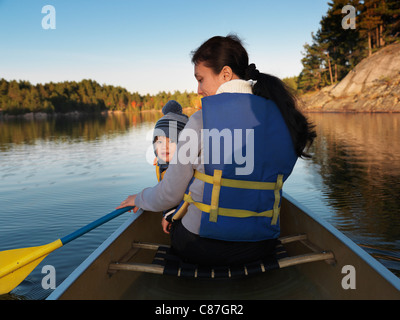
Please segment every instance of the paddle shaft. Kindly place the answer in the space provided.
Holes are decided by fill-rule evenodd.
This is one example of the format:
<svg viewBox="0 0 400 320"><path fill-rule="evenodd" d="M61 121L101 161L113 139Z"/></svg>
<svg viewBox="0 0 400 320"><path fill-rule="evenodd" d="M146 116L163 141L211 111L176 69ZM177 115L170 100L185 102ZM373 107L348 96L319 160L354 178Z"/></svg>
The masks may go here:
<svg viewBox="0 0 400 320"><path fill-rule="evenodd" d="M104 216L72 233L60 239L63 245L64 245L72 241L81 236L107 222L119 216L128 211L132 210L135 207L127 207L119 209L118 209Z"/></svg>
<svg viewBox="0 0 400 320"><path fill-rule="evenodd" d="M4 251L0 252L0 295L9 292L22 282L26 277L48 254L99 226L134 208L135 207L125 207L114 211L68 235L49 244L37 247L25 248Z"/></svg>

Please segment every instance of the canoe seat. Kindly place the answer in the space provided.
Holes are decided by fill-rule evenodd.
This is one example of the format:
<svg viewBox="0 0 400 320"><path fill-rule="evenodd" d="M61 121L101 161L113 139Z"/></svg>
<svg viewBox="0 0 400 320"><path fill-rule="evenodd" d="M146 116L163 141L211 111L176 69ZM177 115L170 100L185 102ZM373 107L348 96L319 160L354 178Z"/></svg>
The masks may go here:
<svg viewBox="0 0 400 320"><path fill-rule="evenodd" d="M181 277L204 278L220 279L229 278L234 278L248 276L298 264L324 260L331 264L334 260L334 256L332 252L320 251L312 250L314 252L293 257L289 257L283 244L296 241L307 241L306 235L297 235L293 236L281 238L273 254L261 260L236 266L202 266L185 262L173 253L169 246L145 243L133 243L133 247L137 249L148 249L156 251L152 264L134 263L123 262L111 263L109 266L109 272L122 271L133 271L169 275Z"/></svg>
<svg viewBox="0 0 400 320"><path fill-rule="evenodd" d="M262 260L235 266L203 266L195 264L187 263L183 261L173 253L169 247L159 247L153 261L153 265L158 265L163 267L163 274L183 277L206 278L230 278L241 277L268 271L269 270L278 269L279 267L278 259L281 258L287 257L287 253L285 249L282 245L278 245L276 248L274 253Z"/></svg>

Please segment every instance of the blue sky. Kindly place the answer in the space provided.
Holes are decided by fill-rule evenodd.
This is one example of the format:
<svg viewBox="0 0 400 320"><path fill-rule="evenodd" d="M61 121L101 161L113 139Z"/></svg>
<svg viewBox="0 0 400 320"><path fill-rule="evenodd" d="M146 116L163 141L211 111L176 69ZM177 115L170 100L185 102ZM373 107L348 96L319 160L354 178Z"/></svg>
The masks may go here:
<svg viewBox="0 0 400 320"><path fill-rule="evenodd" d="M0 0L0 77L9 80L27 80L34 84L39 83L92 79L102 84L121 86L132 92L156 94L161 91L197 91L196 82L193 75L193 67L190 61L190 53L211 36L235 33L243 40L250 57L250 62L254 62L260 71L273 74L281 78L300 74L303 45L311 42L311 32L318 31L320 19L328 10L328 1L322 0L204 0L200 1L184 0L45 0ZM44 5L52 5L56 11L56 29L42 29L42 19L47 15L41 12Z"/></svg>

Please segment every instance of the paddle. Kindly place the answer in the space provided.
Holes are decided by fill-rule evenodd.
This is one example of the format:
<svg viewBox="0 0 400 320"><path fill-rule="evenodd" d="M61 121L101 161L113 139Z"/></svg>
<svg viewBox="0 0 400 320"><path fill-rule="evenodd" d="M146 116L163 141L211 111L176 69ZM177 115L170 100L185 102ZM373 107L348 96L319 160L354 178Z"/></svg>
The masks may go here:
<svg viewBox="0 0 400 320"><path fill-rule="evenodd" d="M124 213L133 209L133 207L127 207L118 209L64 237L46 245L35 247L7 250L0 253L0 295L8 293L21 283L45 257L53 251L74 240L101 225L119 216Z"/></svg>

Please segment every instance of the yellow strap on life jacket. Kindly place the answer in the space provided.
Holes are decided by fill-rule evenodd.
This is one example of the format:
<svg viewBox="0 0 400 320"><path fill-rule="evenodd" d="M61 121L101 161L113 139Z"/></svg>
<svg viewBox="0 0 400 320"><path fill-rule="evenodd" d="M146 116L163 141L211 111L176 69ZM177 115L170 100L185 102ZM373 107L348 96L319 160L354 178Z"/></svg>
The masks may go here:
<svg viewBox="0 0 400 320"><path fill-rule="evenodd" d="M270 210L258 213L258 212L251 211L238 209L232 209L218 207L218 215L225 216L241 218L245 218L254 216L267 217L273 217L273 210ZM194 201L190 195L186 194L184 196L184 200L185 202L194 204L201 211L210 213L211 209L211 206L203 203ZM210 216L210 220L211 222L211 218Z"/></svg>
<svg viewBox="0 0 400 320"><path fill-rule="evenodd" d="M224 178L221 178L221 186L228 187L245 189L260 190L274 190L276 186L276 182L264 182L252 181L236 180ZM196 178L204 182L211 184L213 184L213 182L214 176L211 176L200 172L196 170L194 176ZM221 171L219 170L214 170L217 171Z"/></svg>
<svg viewBox="0 0 400 320"><path fill-rule="evenodd" d="M200 210L210 214L209 221L213 222L217 222L218 215L241 218L254 217L268 217L272 218L271 225L276 225L280 212L280 191L283 185L283 175L279 174L276 182L269 182L247 181L222 178L222 170L214 170L214 175L212 176L202 173L196 170L194 176L196 178L202 181L213 185L211 196L211 201L210 205L199 202L193 200L190 193L184 195L185 204L183 206L185 212L178 217L174 216L174 220L181 218L186 213L188 204L193 204ZM258 190L273 190L275 198L273 208L274 209L262 212L256 212L247 210L223 208L219 207L219 197L221 186L235 188Z"/></svg>
<svg viewBox="0 0 400 320"><path fill-rule="evenodd" d="M275 203L274 201L273 212L273 218L271 222L271 225L276 225L279 216L280 210L280 205L279 207L280 201L280 190L282 189L283 185L283 175L279 174L281 175L278 175L276 185L274 189Z"/></svg>
<svg viewBox="0 0 400 320"><path fill-rule="evenodd" d="M217 222L217 220L219 212L219 197L221 188L222 176L222 170L214 170L213 183L212 181L213 187L211 197L211 203L210 210L208 211L210 214L209 220L212 222Z"/></svg>
<svg viewBox="0 0 400 320"><path fill-rule="evenodd" d="M157 180L159 183L163 178L165 174L166 170L161 173L161 176L160 173L160 169L158 163L155 164L156 168L156 172Z"/></svg>
<svg viewBox="0 0 400 320"><path fill-rule="evenodd" d="M185 201L179 209L174 215L172 219L173 221L181 219L186 213L189 205L189 202ZM189 192L188 196L192 195L191 194L191 192ZM187 196L186 194L183 196Z"/></svg>

